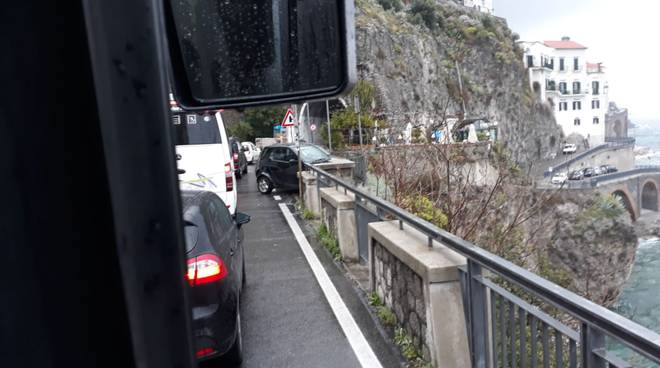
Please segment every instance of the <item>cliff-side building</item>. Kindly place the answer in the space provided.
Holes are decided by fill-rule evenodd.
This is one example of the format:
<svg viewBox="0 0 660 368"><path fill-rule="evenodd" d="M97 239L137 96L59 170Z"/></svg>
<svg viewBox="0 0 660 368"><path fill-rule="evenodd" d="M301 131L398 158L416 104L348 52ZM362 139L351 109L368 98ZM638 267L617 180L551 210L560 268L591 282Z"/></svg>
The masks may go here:
<svg viewBox="0 0 660 368"><path fill-rule="evenodd" d="M605 74L605 69L602 63L587 63L587 47L573 41L568 37L564 37L559 41L546 41L520 42L524 52L524 62L529 72L530 87L541 101L547 102L553 107L556 120L563 130L565 135L578 134L589 141L591 146L605 142L605 118L609 105L607 80Z"/></svg>
<svg viewBox="0 0 660 368"><path fill-rule="evenodd" d="M490 14L493 14L494 9L493 8L493 0L464 0L463 3L466 7L474 8L482 12Z"/></svg>

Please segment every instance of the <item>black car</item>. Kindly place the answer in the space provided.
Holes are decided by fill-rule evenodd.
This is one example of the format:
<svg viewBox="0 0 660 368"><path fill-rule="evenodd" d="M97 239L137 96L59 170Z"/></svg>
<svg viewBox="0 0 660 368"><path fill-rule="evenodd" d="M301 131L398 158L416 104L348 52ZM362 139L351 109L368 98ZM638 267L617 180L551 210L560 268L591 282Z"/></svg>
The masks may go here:
<svg viewBox="0 0 660 368"><path fill-rule="evenodd" d="M238 139L234 137L228 138L233 161L235 174L237 178L241 178L243 174L248 173L248 162L246 157L241 143Z"/></svg>
<svg viewBox="0 0 660 368"><path fill-rule="evenodd" d="M592 177L596 176L596 174L593 168L589 167L582 170L582 173L584 177Z"/></svg>
<svg viewBox="0 0 660 368"><path fill-rule="evenodd" d="M183 191L182 196L185 241L187 258L187 279L190 285L195 349L198 360L208 360L212 364L219 363L237 365L242 362L242 343L239 306L242 289L245 282L244 252L242 245L242 235L241 226L249 222L250 218L247 214L237 213L235 219L231 216L224 202L215 194L211 192Z"/></svg>
<svg viewBox="0 0 660 368"><path fill-rule="evenodd" d="M601 165L601 169L603 173L603 174L607 174L619 172L617 171L619 170L615 167L611 165L603 165L602 167Z"/></svg>
<svg viewBox="0 0 660 368"><path fill-rule="evenodd" d="M581 180L584 178L583 171L581 170L575 170L577 171L573 171L568 175L568 179L571 180Z"/></svg>
<svg viewBox="0 0 660 368"><path fill-rule="evenodd" d="M277 144L263 148L256 171L258 191L264 194L268 194L275 188L286 190L293 190L298 189L298 179L297 175L298 165L298 158L297 145L293 144ZM312 144L304 144L299 148L302 152L302 159L304 163L311 164L326 162L331 159L329 153L322 148Z"/></svg>

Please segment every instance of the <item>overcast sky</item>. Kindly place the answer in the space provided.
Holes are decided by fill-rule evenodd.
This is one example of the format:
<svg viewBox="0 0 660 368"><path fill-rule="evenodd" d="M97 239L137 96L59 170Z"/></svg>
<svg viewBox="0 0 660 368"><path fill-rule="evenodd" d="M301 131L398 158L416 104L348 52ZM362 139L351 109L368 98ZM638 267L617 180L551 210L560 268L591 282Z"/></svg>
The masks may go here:
<svg viewBox="0 0 660 368"><path fill-rule="evenodd" d="M604 0L494 0L495 14L507 19L510 27L526 41L543 40L559 40L564 35L588 47L588 61L595 62L602 61L606 67L610 99L620 106L629 108L632 119L660 119L660 0L628 0L624 1Z"/></svg>

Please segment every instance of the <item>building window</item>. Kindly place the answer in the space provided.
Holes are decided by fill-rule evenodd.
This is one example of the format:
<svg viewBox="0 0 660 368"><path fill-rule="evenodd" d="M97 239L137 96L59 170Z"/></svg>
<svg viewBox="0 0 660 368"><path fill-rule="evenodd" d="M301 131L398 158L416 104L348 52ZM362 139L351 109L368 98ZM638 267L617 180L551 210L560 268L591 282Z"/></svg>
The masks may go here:
<svg viewBox="0 0 660 368"><path fill-rule="evenodd" d="M560 82L559 85L559 90L561 94L567 94L567 86L566 82Z"/></svg>
<svg viewBox="0 0 660 368"><path fill-rule="evenodd" d="M599 124L599 119L598 117L594 117L593 120L593 124L595 124L595 125Z"/></svg>
<svg viewBox="0 0 660 368"><path fill-rule="evenodd" d="M559 111L565 111L569 110L567 108L567 102L560 102L559 105Z"/></svg>
<svg viewBox="0 0 660 368"><path fill-rule="evenodd" d="M546 80L546 90L550 91L554 91L556 88L556 86L555 81L551 80Z"/></svg>
<svg viewBox="0 0 660 368"><path fill-rule="evenodd" d="M580 94L581 92L581 83L578 81L574 82L573 83L573 94Z"/></svg>
<svg viewBox="0 0 660 368"><path fill-rule="evenodd" d="M565 71L565 60L564 58L560 58L559 61L559 70L561 71Z"/></svg>
<svg viewBox="0 0 660 368"><path fill-rule="evenodd" d="M573 101L573 110L581 110L581 101Z"/></svg>
<svg viewBox="0 0 660 368"><path fill-rule="evenodd" d="M592 94L595 95L599 95L599 82L597 81L593 81L592 84Z"/></svg>
<svg viewBox="0 0 660 368"><path fill-rule="evenodd" d="M581 124L581 122L579 118L575 118L574 121L574 125L576 126L580 126Z"/></svg>
<svg viewBox="0 0 660 368"><path fill-rule="evenodd" d="M576 57L574 59L574 71L578 71L580 70L579 65L579 59L580 58Z"/></svg>
<svg viewBox="0 0 660 368"><path fill-rule="evenodd" d="M592 103L592 109L600 109L600 101L598 100L593 100Z"/></svg>
<svg viewBox="0 0 660 368"><path fill-rule="evenodd" d="M527 58L527 66L530 68L534 66L533 57L533 55L528 55Z"/></svg>

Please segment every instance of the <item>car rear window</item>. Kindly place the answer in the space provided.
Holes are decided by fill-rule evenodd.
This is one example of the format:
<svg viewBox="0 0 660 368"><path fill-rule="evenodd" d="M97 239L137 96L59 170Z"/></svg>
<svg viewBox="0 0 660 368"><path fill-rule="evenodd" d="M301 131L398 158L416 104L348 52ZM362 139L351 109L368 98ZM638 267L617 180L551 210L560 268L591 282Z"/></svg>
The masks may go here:
<svg viewBox="0 0 660 368"><path fill-rule="evenodd" d="M191 145L218 144L222 143L221 137L216 118L212 115L188 114L174 114L172 118L175 132L175 145Z"/></svg>

